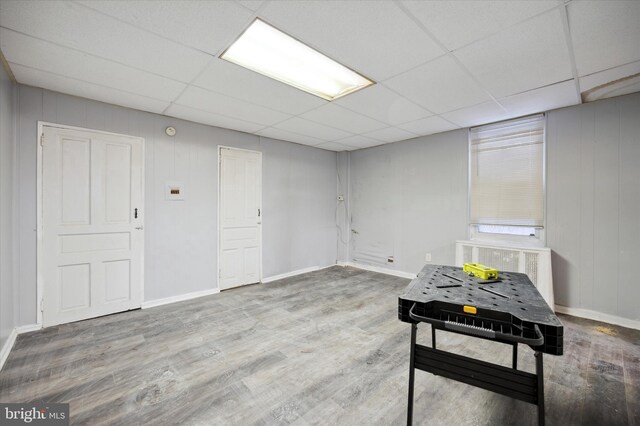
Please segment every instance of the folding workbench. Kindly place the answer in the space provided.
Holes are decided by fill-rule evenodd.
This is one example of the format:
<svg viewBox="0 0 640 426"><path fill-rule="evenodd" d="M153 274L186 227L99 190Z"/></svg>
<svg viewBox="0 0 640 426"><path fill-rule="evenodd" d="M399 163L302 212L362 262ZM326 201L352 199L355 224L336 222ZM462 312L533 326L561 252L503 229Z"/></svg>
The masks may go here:
<svg viewBox="0 0 640 426"><path fill-rule="evenodd" d="M410 363L407 424L412 425L413 412L415 368L537 405L539 425L544 425L544 399L543 354L563 355L563 325L525 274L500 272L498 279L486 280L466 275L461 268L427 264L399 298L399 320L411 324ZM436 345L436 329L511 345L513 353L511 368L438 349ZM536 374L517 370L518 344L524 344L533 348L536 361ZM416 343L417 323L431 324L432 346L428 347Z"/></svg>

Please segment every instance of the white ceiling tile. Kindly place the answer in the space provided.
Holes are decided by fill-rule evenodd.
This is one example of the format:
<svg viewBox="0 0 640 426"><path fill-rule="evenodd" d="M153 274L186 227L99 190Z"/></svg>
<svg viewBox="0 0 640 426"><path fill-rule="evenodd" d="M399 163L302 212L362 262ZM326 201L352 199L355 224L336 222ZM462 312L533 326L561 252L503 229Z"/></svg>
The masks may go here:
<svg viewBox="0 0 640 426"><path fill-rule="evenodd" d="M481 41L474 43L455 52L456 57L467 67L494 96L502 97L566 80L572 77L571 63L562 24L560 11L556 9L523 23L510 28Z"/></svg>
<svg viewBox="0 0 640 426"><path fill-rule="evenodd" d="M428 135L447 131L455 129L459 127L438 116L433 116L398 125L402 129L409 131L418 135Z"/></svg>
<svg viewBox="0 0 640 426"><path fill-rule="evenodd" d="M275 139L298 143L301 144L313 146L324 142L323 140L315 138L308 136L298 134L284 130L270 127L258 131L257 134L263 136Z"/></svg>
<svg viewBox="0 0 640 426"><path fill-rule="evenodd" d="M17 33L11 30L0 28L0 48L9 62L96 84L166 101L171 101L183 91L186 85L177 81L139 70L89 55Z"/></svg>
<svg viewBox="0 0 640 426"><path fill-rule="evenodd" d="M481 104L442 114L442 117L457 124L459 127L468 127L495 122L510 118L500 106L493 101L489 101Z"/></svg>
<svg viewBox="0 0 640 426"><path fill-rule="evenodd" d="M640 74L640 60L632 63L595 73L579 78L580 84L580 88L583 93L595 87L638 74Z"/></svg>
<svg viewBox="0 0 640 426"><path fill-rule="evenodd" d="M260 124L268 126L287 119L290 115L256 105L221 94L213 92L193 86L189 86L179 98L174 103L214 113L220 115Z"/></svg>
<svg viewBox="0 0 640 426"><path fill-rule="evenodd" d="M208 125L235 130L251 133L253 133L264 127L263 125L244 121L204 111L191 108L181 105L172 104L166 111L164 114L170 116L186 120Z"/></svg>
<svg viewBox="0 0 640 426"><path fill-rule="evenodd" d="M341 152L342 151L349 151L354 149L354 147L352 147L335 142L326 142L316 146L316 148L319 148L331 151Z"/></svg>
<svg viewBox="0 0 640 426"><path fill-rule="evenodd" d="M558 108L579 104L580 102L575 86L574 79L564 82L522 93L498 100L507 110L510 117L514 117L547 111Z"/></svg>
<svg viewBox="0 0 640 426"><path fill-rule="evenodd" d="M435 60L412 70L406 73L385 81L385 85L415 102L427 108L437 114L480 103L484 101L490 100L490 96L481 88L463 71L453 58L447 56Z"/></svg>
<svg viewBox="0 0 640 426"><path fill-rule="evenodd" d="M383 142L394 142L409 139L415 138L417 135L402 129L395 127L389 127L384 129L378 130L363 135Z"/></svg>
<svg viewBox="0 0 640 426"><path fill-rule="evenodd" d="M274 1L268 3L261 13L264 18L282 30L370 78L380 81L443 54L443 50L432 40L393 2L373 1Z"/></svg>
<svg viewBox="0 0 640 426"><path fill-rule="evenodd" d="M211 56L186 47L136 28L75 3L54 1L35 1L13 2L1 1L0 6L0 26L114 61L184 82L190 82L208 63Z"/></svg>
<svg viewBox="0 0 640 426"><path fill-rule="evenodd" d="M344 138L351 134L341 130L326 126L298 117L293 117L293 118L277 124L274 127L296 133L320 139L324 141L331 141Z"/></svg>
<svg viewBox="0 0 640 426"><path fill-rule="evenodd" d="M301 115L300 117L325 125L338 128L353 133L363 133L379 129L386 127L386 125L373 119L344 108L334 104L330 103Z"/></svg>
<svg viewBox="0 0 640 426"><path fill-rule="evenodd" d="M283 112L295 115L303 113L327 103L325 100L245 68L220 59L214 59L203 73L195 80L194 85Z"/></svg>
<svg viewBox="0 0 640 426"><path fill-rule="evenodd" d="M112 104L149 112L160 113L169 105L169 102L154 99L106 87L88 83L43 71L25 67L18 64L10 63L10 66L17 80L26 85L45 88L50 90L85 98L92 99Z"/></svg>
<svg viewBox="0 0 640 426"><path fill-rule="evenodd" d="M252 10L253 11L257 11L264 2L263 0L236 0L237 2L238 3L245 7Z"/></svg>
<svg viewBox="0 0 640 426"><path fill-rule="evenodd" d="M214 55L226 48L245 28L250 22L253 17L253 13L235 2L227 1L171 1L167 0L150 2L146 1L119 1L92 0L79 2L85 6L138 27L183 44Z"/></svg>
<svg viewBox="0 0 640 426"><path fill-rule="evenodd" d="M568 16L577 68L579 76L583 76L599 71L640 60L640 0L626 1L574 1L568 4Z"/></svg>
<svg viewBox="0 0 640 426"><path fill-rule="evenodd" d="M370 138L360 135L357 135L335 141L348 146L354 147L356 149L369 147L381 145L384 142L374 139Z"/></svg>
<svg viewBox="0 0 640 426"><path fill-rule="evenodd" d="M377 84L360 91L338 99L334 103L369 116L389 125L394 125L430 116L430 112L385 87L381 84Z"/></svg>
<svg viewBox="0 0 640 426"><path fill-rule="evenodd" d="M492 1L465 0L449 1L429 1L420 0L402 2L413 15L441 42L451 51L475 41L481 39L517 23L532 17L558 5L556 0L513 1L496 0Z"/></svg>

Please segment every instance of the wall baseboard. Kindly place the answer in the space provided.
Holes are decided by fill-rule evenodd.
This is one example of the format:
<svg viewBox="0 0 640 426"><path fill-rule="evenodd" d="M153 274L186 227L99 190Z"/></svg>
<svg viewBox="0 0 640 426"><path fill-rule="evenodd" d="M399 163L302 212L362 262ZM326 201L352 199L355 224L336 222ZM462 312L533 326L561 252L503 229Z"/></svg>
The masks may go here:
<svg viewBox="0 0 640 426"><path fill-rule="evenodd" d="M142 302L141 307L142 309L146 309L164 305L179 302L185 301L201 297L217 294L221 291L217 287L216 289L212 289L189 293L170 297L166 298Z"/></svg>
<svg viewBox="0 0 640 426"><path fill-rule="evenodd" d="M39 330L43 328L41 324L27 324L29 325L25 325L17 327L16 328L17 335L27 333Z"/></svg>
<svg viewBox="0 0 640 426"><path fill-rule="evenodd" d="M7 340L3 346L0 350L0 371L3 367L15 342L17 335L16 329L14 328L9 335Z"/></svg>
<svg viewBox="0 0 640 426"><path fill-rule="evenodd" d="M607 323L629 328L640 330L640 321L625 318L613 315L581 308L577 308L567 307L559 305L555 305L556 311L557 312L573 316Z"/></svg>
<svg viewBox="0 0 640 426"><path fill-rule="evenodd" d="M399 277L411 279L416 278L417 274L380 267L364 264L356 262L336 262L340 266L350 266L355 268L369 271L376 272Z"/></svg>
<svg viewBox="0 0 640 426"><path fill-rule="evenodd" d="M261 283L268 283L282 279L303 274L329 268L337 265L333 265L328 265L323 267L315 266L301 269L282 274L276 275L262 279Z"/></svg>

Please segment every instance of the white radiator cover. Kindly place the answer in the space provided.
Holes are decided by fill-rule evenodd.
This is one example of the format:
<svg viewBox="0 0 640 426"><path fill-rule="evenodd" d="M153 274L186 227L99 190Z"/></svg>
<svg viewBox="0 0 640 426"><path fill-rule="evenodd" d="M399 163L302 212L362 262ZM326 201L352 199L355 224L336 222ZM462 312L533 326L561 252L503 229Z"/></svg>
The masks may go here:
<svg viewBox="0 0 640 426"><path fill-rule="evenodd" d="M476 241L456 241L456 254L455 265L461 267L465 263L478 263L495 268L500 271L525 273L536 287L551 309L555 311L551 259L551 250L547 248L536 248L494 245Z"/></svg>

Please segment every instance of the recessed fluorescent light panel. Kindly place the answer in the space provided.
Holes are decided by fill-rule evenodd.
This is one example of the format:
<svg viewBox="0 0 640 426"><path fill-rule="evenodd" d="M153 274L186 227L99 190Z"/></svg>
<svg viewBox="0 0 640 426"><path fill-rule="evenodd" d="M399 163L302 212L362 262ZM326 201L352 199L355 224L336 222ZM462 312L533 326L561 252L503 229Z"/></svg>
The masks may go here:
<svg viewBox="0 0 640 426"><path fill-rule="evenodd" d="M375 83L259 19L255 19L245 32L219 57L330 101L359 90Z"/></svg>

